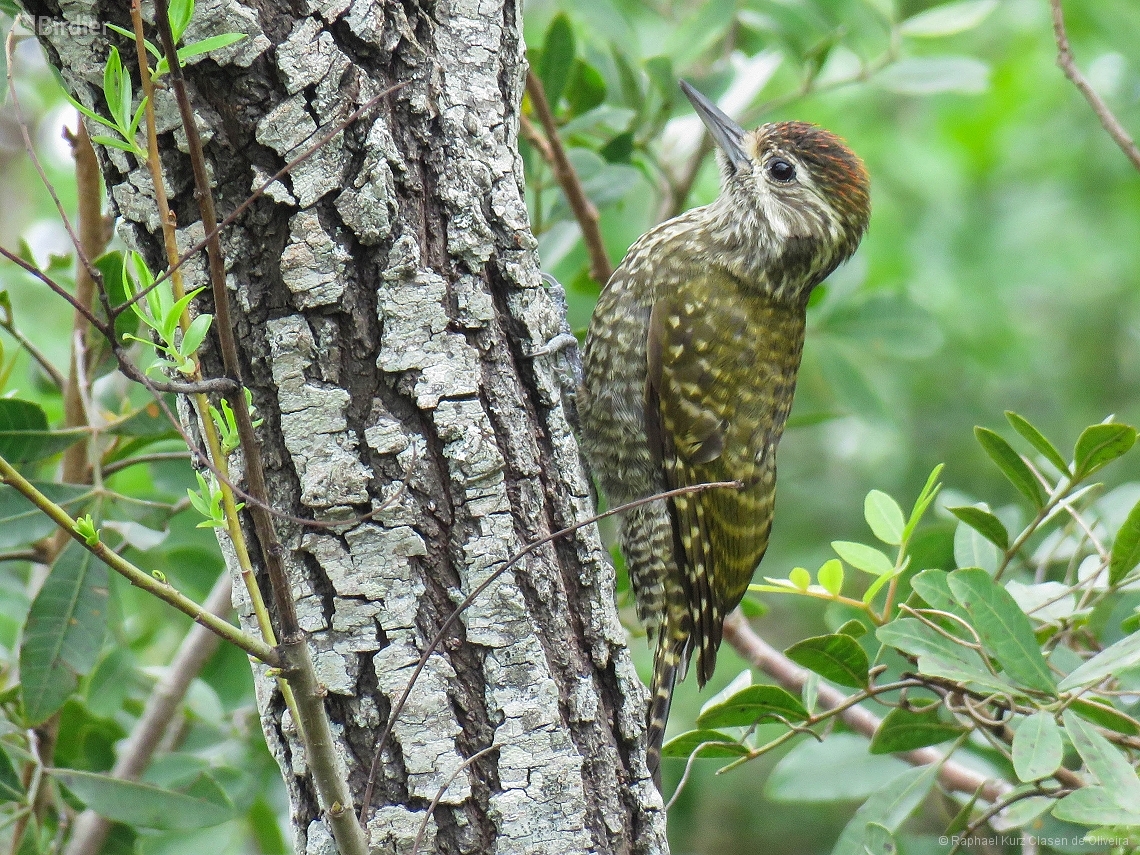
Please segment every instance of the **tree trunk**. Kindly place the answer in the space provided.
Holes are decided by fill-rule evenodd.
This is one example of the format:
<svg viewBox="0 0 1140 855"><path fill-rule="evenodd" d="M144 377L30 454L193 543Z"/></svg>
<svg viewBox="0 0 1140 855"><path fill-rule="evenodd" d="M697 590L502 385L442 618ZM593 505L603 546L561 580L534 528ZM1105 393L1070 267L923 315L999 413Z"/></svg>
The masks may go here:
<svg viewBox="0 0 1140 855"><path fill-rule="evenodd" d="M256 201L222 236L245 377L259 418L261 447L276 508L304 518L346 519L381 508L374 518L330 530L277 520L297 601L355 798L360 800L377 739L424 646L463 597L527 543L589 516L593 505L572 432L573 350L530 356L566 327L561 295L542 287L526 212L516 139L524 66L519 3L316 0L286 4L200 0L185 42L229 31L248 37L186 68L222 215L368 98L395 84L404 84ZM664 813L645 767L642 741L644 700L612 602L613 573L592 526L531 553L476 600L420 677L383 757L369 834L378 851L407 853L426 818L423 852L572 853L665 852ZM264 733L288 783L297 853L333 852L295 734L272 680L256 676ZM123 151L99 150L122 236L158 269L165 269L151 182L144 168ZM117 44L139 90L133 47L114 33L49 30L40 38L75 96L103 114L102 67L111 43ZM163 165L184 248L203 236L173 97L164 90L157 101ZM28 2L30 14L131 26L125 2ZM200 257L187 264L188 288L206 284ZM219 376L221 363L207 354L206 376ZM443 791L430 819L425 809Z"/></svg>

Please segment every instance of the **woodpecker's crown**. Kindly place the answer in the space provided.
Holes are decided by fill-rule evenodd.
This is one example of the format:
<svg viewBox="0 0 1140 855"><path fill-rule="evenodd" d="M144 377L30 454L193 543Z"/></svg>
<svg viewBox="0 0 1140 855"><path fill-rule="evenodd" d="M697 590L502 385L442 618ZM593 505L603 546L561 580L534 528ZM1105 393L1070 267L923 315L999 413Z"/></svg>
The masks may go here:
<svg viewBox="0 0 1140 855"><path fill-rule="evenodd" d="M723 154L724 184L718 208L738 221L735 228L746 242L782 246L809 243L813 252L826 258L823 276L853 253L865 232L870 214L869 179L862 162L837 135L809 123L795 121L766 124L752 131L744 130L684 80L680 84Z"/></svg>

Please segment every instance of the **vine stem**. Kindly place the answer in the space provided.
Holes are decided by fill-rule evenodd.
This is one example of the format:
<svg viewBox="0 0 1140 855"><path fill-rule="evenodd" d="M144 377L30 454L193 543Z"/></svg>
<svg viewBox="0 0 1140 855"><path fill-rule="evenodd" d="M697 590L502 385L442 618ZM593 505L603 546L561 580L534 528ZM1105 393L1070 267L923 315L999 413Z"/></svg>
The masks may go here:
<svg viewBox="0 0 1140 855"><path fill-rule="evenodd" d="M787 690L797 693L801 691L810 673L794 663L755 633L737 609L725 620L723 638L756 668L768 674ZM950 759L934 748L926 747L896 755L915 766L940 763L939 781L949 789L970 794L980 789L986 801L995 802L1008 794L1013 789L1007 782L988 778ZM860 706L854 705L844 708L838 716L853 730L870 739L882 724L882 719ZM820 681L817 696L821 704L830 708L839 707L849 703L848 697L838 690Z"/></svg>
<svg viewBox="0 0 1140 855"><path fill-rule="evenodd" d="M133 585L157 597L190 617L198 623L270 666L281 666L282 658L276 649L212 614L165 582L156 579L116 553L100 540L90 541L77 530L75 520L61 507L53 502L26 479L4 458L0 456L0 481L14 487L70 536L111 568L122 575Z"/></svg>
<svg viewBox="0 0 1140 855"><path fill-rule="evenodd" d="M249 508L275 607L281 642L278 647L282 662L282 673L294 690L297 727L318 801L341 855L367 855L368 845L363 825L357 822L351 793L336 746L324 701L327 692L317 679L307 640L300 626L284 564L284 549L278 538L268 511L269 497L261 455L243 389L229 395L243 452L248 491L255 500ZM241 386L241 365L232 322L217 215L204 152L170 24L168 0L155 0L155 20L169 67L170 81L185 133L203 231L211 236L207 245L208 272L214 303L215 322L225 374Z"/></svg>
<svg viewBox="0 0 1140 855"><path fill-rule="evenodd" d="M1050 0L1052 14L1054 35L1058 50L1057 63L1065 75L1079 91L1087 101L1103 127L1136 169L1140 171L1140 149L1104 101L1076 66L1066 30L1061 0Z"/></svg>
<svg viewBox="0 0 1140 855"><path fill-rule="evenodd" d="M211 415L211 405L206 393L199 391L192 395L211 459L219 471L218 488L221 492L227 532L234 549L242 582L249 596L251 608L263 640L271 646L277 646L277 639L252 563L229 476L228 466L216 426ZM152 178L168 266L173 270L170 280L174 301L181 300L185 294L182 270L173 267L179 259L175 227L177 223L169 205L160 160L154 107L155 91L146 49L140 0L131 0L131 13L140 77L145 98L145 114L147 149L146 163ZM277 682L283 698L295 721L299 721L299 714L293 692L286 681L279 678ZM188 305L177 320L184 335L191 324ZM203 381L200 365L195 354L195 368L190 380L197 383Z"/></svg>

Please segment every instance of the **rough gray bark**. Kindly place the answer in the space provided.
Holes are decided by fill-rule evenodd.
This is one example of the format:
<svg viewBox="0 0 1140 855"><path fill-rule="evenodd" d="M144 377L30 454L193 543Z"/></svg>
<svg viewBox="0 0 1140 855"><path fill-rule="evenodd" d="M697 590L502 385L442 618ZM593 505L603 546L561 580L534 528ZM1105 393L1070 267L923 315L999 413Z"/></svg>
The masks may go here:
<svg viewBox="0 0 1140 855"><path fill-rule="evenodd" d="M278 508L319 519L345 519L393 502L369 522L317 530L279 521L301 619L308 634L354 793L360 799L375 741L424 646L459 600L525 544L590 515L593 506L571 430L565 355L528 356L564 329L559 297L542 286L524 204L516 138L524 69L519 2L302 0L287 4L201 0L186 41L238 30L249 37L187 69L223 216L294 155L376 93L397 82L406 84L277 185L222 236L247 380L253 391L268 476ZM421 851L524 853L665 852L664 814L644 764L642 729L644 691L632 667L612 602L613 574L592 526L530 555L478 599L417 682L385 754L369 833L378 852L409 852L430 801L444 788ZM291 799L297 851L315 855L334 850L305 774L304 760L272 680L256 675L266 739L282 766ZM101 153L123 236L163 269L150 178L127 154L112 149ZM101 111L102 64L110 45L101 34L54 33L42 41L76 97ZM159 93L163 164L185 247L201 238L177 111L168 93ZM126 3L27 2L30 14L111 22L130 28ZM205 284L201 261L192 261L187 287ZM496 748L462 770L465 759L490 745ZM127 63L134 52L114 36Z"/></svg>

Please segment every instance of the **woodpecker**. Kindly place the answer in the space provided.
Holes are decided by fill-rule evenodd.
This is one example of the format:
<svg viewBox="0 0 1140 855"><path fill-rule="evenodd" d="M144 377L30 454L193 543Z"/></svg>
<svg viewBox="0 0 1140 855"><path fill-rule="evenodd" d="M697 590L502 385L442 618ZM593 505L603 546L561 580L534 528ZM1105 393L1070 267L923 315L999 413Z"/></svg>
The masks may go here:
<svg viewBox="0 0 1140 855"><path fill-rule="evenodd" d="M614 506L677 488L712 482L739 481L740 488L718 488L656 500L623 513L618 533L641 621L656 644L647 725L647 764L658 784L661 745L675 683L683 679L694 651L701 688L713 674L725 616L739 604L768 543L774 509L777 447L791 407L805 333L806 307L811 291L855 251L867 227L870 210L868 176L860 159L834 133L801 121L771 123L746 132L684 80L680 84L719 149L723 178L718 199L659 225L636 240L602 291L590 323L584 351L580 407L582 448L608 501Z"/></svg>

